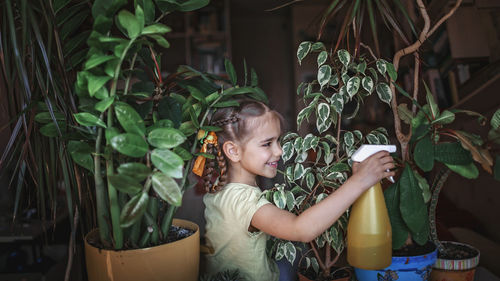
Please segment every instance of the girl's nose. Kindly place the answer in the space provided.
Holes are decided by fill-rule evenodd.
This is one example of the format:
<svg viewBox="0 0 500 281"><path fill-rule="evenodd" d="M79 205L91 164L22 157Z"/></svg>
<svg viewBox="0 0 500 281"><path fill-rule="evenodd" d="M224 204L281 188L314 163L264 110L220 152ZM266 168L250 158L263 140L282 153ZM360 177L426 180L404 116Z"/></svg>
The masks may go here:
<svg viewBox="0 0 500 281"><path fill-rule="evenodd" d="M277 157L278 155L280 158L283 153L283 151L280 144L278 143L276 146L275 150L274 148L274 153Z"/></svg>

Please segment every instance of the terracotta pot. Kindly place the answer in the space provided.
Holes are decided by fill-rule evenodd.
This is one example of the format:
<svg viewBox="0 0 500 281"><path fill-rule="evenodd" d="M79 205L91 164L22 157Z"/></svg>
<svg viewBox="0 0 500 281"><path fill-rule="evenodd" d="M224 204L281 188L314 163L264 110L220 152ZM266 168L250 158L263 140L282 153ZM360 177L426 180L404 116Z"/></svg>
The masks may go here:
<svg viewBox="0 0 500 281"><path fill-rule="evenodd" d="M453 260L438 258L436 262L433 267L431 274L431 281L474 281L475 270L479 262L480 254L479 250L469 245L461 243L455 242L445 241L441 243L443 243L445 247L453 245L457 245L468 248L473 252L478 254L470 258L459 260Z"/></svg>
<svg viewBox="0 0 500 281"><path fill-rule="evenodd" d="M199 227L195 224L191 222L174 218L173 225L195 230L195 233L188 237L174 242L148 248L140 249L119 251L98 249L87 242L89 237L96 237L98 233L97 229L90 232L85 238L85 254L88 277L88 281L135 281L139 280L144 281L163 281L167 280L172 281L198 281L200 249Z"/></svg>

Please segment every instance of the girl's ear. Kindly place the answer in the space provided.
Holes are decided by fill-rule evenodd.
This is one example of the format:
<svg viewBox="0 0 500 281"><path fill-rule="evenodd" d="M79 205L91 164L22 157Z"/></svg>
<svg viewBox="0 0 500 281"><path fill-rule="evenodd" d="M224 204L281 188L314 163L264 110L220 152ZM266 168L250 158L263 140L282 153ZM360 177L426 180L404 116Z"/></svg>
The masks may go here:
<svg viewBox="0 0 500 281"><path fill-rule="evenodd" d="M226 156L229 160L233 162L237 162L240 160L241 152L240 147L235 143L231 141L226 141L222 146L222 148Z"/></svg>

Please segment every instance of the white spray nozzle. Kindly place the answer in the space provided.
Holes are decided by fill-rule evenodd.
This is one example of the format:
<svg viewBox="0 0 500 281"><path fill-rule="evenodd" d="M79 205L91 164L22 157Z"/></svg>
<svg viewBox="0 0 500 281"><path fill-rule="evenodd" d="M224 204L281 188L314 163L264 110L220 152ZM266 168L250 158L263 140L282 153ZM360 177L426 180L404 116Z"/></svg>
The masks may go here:
<svg viewBox="0 0 500 281"><path fill-rule="evenodd" d="M392 153L396 152L396 146L394 145L370 145L364 144L353 154L351 158L353 161L360 162L364 161L367 158L376 153L380 151L389 151L387 152ZM390 176L389 179L394 184L394 180L392 176Z"/></svg>

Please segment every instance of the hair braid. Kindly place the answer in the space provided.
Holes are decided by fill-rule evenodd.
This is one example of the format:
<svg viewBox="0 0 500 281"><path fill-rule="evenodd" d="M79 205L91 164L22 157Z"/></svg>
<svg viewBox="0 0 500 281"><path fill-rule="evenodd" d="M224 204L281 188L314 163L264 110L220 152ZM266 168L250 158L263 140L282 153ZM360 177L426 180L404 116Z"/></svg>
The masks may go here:
<svg viewBox="0 0 500 281"><path fill-rule="evenodd" d="M215 164L213 160L208 158L207 157L204 171L204 175L203 179L206 193L211 191L213 185L212 180L213 171L215 170ZM207 154L212 154L214 149L214 147L212 144L208 144L207 147Z"/></svg>
<svg viewBox="0 0 500 281"><path fill-rule="evenodd" d="M218 183L216 188L217 190L215 191L217 191L224 186L227 182L227 163L225 158L220 147L221 146L217 146L217 160L220 174Z"/></svg>
<svg viewBox="0 0 500 281"><path fill-rule="evenodd" d="M237 116L233 114L228 117L224 119L218 120L211 123L215 126L219 126L221 127L226 125L229 124L235 123L239 121L240 120Z"/></svg>

